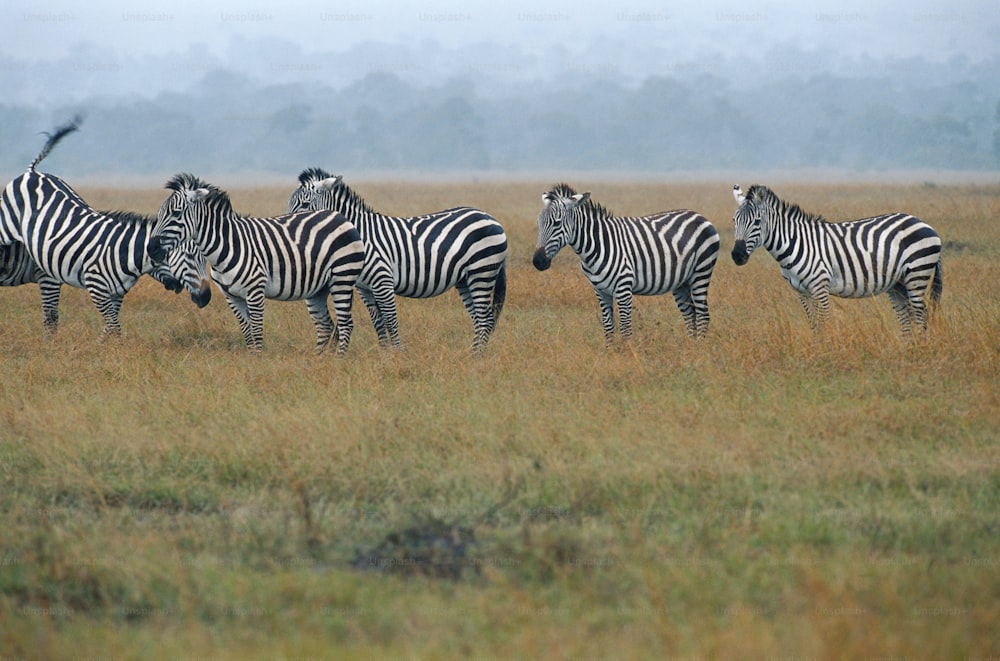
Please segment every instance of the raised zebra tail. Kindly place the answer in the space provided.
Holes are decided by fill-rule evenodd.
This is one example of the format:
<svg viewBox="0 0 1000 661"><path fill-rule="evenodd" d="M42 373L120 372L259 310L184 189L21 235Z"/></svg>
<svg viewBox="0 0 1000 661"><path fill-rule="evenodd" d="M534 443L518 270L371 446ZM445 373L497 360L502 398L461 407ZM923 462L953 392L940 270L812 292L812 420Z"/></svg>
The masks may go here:
<svg viewBox="0 0 1000 661"><path fill-rule="evenodd" d="M82 122L83 116L78 114L68 123L59 127L51 134L46 133L47 141L38 155L30 165L28 170L33 170L51 151L65 136L77 130Z"/></svg>
<svg viewBox="0 0 1000 661"><path fill-rule="evenodd" d="M492 305L493 311L494 323L495 325L498 321L504 306L506 293L506 259L501 265L494 285Z"/></svg>

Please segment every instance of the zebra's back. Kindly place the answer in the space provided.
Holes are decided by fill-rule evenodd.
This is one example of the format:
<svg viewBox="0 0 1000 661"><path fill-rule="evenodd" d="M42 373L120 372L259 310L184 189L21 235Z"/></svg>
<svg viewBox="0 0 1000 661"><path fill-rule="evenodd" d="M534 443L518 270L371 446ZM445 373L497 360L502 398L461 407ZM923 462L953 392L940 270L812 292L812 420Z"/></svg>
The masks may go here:
<svg viewBox="0 0 1000 661"><path fill-rule="evenodd" d="M657 213L640 217L622 217L610 219L606 224L610 240L606 244L610 248L604 260L621 259L623 268L630 268L634 275L633 295L656 295L668 292L698 276L709 277L716 261L719 248L718 233L708 219L694 211L683 209ZM601 267L586 266L588 271L599 272ZM616 246L621 255L614 255Z"/></svg>
<svg viewBox="0 0 1000 661"><path fill-rule="evenodd" d="M457 207L439 212L410 218L377 217L357 222L364 240L373 244L378 252L383 255L393 272L396 295L414 298L426 298L441 294L453 287L463 277L481 270L496 270L505 259L507 248L506 235L500 223L492 216L480 210L468 207Z"/></svg>
<svg viewBox="0 0 1000 661"><path fill-rule="evenodd" d="M299 300L311 297L329 287L331 274L337 273L357 276L361 269L365 249L355 226L338 212L324 210L304 212L269 218L232 218L232 236L202 249L213 266L213 278L225 289L240 292L257 278L263 278L265 298L279 300Z"/></svg>
<svg viewBox="0 0 1000 661"><path fill-rule="evenodd" d="M151 265L145 253L145 244L152 219L125 212L103 212L92 209L64 181L54 176L31 171L10 182L4 194L4 213L16 214L25 250L42 272L65 284L85 288L87 275L99 275L106 284L114 283L112 289L122 295Z"/></svg>
<svg viewBox="0 0 1000 661"><path fill-rule="evenodd" d="M909 274L922 271L933 272L940 256L942 242L934 229L917 217L904 213L891 213L844 223L824 223L821 227L825 228L824 259L830 275L830 294L842 297L862 297L880 294L893 287Z"/></svg>

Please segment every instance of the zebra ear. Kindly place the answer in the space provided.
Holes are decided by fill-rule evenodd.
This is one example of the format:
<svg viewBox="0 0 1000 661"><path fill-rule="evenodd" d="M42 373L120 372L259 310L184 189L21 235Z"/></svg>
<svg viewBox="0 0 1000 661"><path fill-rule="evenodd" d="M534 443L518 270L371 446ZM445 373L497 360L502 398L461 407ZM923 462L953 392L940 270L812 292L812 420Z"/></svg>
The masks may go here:
<svg viewBox="0 0 1000 661"><path fill-rule="evenodd" d="M586 193L572 195L572 198L574 202L574 206L578 206L586 202L590 198L591 192L584 192Z"/></svg>
<svg viewBox="0 0 1000 661"><path fill-rule="evenodd" d="M327 191L332 189L339 185L343 178L343 175L338 175L329 177L320 181L317 187L321 190Z"/></svg>
<svg viewBox="0 0 1000 661"><path fill-rule="evenodd" d="M199 202L206 198L209 194L209 190L206 188L195 189L186 191L186 199L191 205Z"/></svg>
<svg viewBox="0 0 1000 661"><path fill-rule="evenodd" d="M733 188L733 195L738 205L742 205L745 200L745 196L739 184L735 184Z"/></svg>
<svg viewBox="0 0 1000 661"><path fill-rule="evenodd" d="M542 195L543 204L547 206L554 200L554 196L552 192L547 192Z"/></svg>

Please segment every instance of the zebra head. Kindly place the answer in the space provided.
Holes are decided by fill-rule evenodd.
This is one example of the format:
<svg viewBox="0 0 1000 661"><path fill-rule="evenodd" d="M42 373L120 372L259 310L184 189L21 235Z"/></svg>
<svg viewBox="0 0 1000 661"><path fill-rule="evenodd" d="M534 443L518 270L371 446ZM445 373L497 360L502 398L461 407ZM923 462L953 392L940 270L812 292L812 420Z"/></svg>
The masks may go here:
<svg viewBox="0 0 1000 661"><path fill-rule="evenodd" d="M299 186L290 196L287 208L288 213L293 213L301 211L327 209L333 209L332 191L342 182L342 175L333 176L318 168L310 168L303 171L298 177Z"/></svg>
<svg viewBox="0 0 1000 661"><path fill-rule="evenodd" d="M543 195L543 208L538 219L539 234L532 262L537 270L543 271L549 268L554 257L569 240L567 226L572 224L575 210L589 199L590 193L577 194L570 187L561 184Z"/></svg>
<svg viewBox="0 0 1000 661"><path fill-rule="evenodd" d="M157 220L147 246L147 252L154 261L165 262L167 253L185 239L196 239L205 209L203 202L213 193L222 193L218 189L189 174L178 174L166 183L166 188L172 192L161 205L157 216Z"/></svg>
<svg viewBox="0 0 1000 661"><path fill-rule="evenodd" d="M738 206L733 218L735 228L734 245L731 255L735 264L742 265L747 263L750 256L760 242L761 232L761 218L759 209L753 200L753 196L748 198L737 183L733 188L733 194Z"/></svg>
<svg viewBox="0 0 1000 661"><path fill-rule="evenodd" d="M189 291L192 301L200 308L204 307L211 301L211 289L207 271L206 261L198 244L193 239L184 239L167 253L166 266L175 278Z"/></svg>

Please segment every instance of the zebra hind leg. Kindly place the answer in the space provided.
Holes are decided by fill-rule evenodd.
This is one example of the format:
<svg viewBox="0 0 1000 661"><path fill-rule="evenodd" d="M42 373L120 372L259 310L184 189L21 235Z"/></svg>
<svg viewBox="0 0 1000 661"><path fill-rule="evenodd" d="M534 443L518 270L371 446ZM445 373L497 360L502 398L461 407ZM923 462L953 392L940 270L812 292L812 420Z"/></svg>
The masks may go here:
<svg viewBox="0 0 1000 661"><path fill-rule="evenodd" d="M467 280L464 278L456 284L456 289L459 294L464 306L472 320L474 327L474 338L472 348L473 353L479 353L486 347L495 324L493 309L490 299L490 289L483 283L478 283L474 286L469 284Z"/></svg>
<svg viewBox="0 0 1000 661"><path fill-rule="evenodd" d="M699 333L698 324L698 316L696 312L696 308L689 289L685 287L679 287L672 292L677 306L683 318L686 331L690 337L702 337L704 333Z"/></svg>
<svg viewBox="0 0 1000 661"><path fill-rule="evenodd" d="M317 354L321 354L329 344L335 329L335 325L329 313L327 302L327 292L324 292L320 295L311 297L307 299L307 307L315 327L316 331L316 345L315 350Z"/></svg>
<svg viewBox="0 0 1000 661"><path fill-rule="evenodd" d="M354 324L351 312L353 299L354 281L344 284L334 284L329 291L333 303L336 320L337 342L337 356L344 356L349 346ZM326 310L326 300L324 295L323 302L323 309Z"/></svg>
<svg viewBox="0 0 1000 661"><path fill-rule="evenodd" d="M911 337L914 318L925 325L926 318L922 311L918 312L914 304L913 300L909 295L906 286L901 282L894 285L888 292L888 294L899 323L901 332L904 338ZM923 301L919 300L920 305L923 309Z"/></svg>

